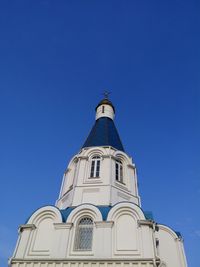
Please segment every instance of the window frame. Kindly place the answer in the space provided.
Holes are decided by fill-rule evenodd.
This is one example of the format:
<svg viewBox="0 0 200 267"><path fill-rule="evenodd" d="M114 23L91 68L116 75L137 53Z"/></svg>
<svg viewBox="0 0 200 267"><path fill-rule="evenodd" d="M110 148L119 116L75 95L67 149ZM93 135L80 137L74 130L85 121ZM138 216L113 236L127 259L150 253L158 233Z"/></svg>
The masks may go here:
<svg viewBox="0 0 200 267"><path fill-rule="evenodd" d="M125 184L124 179L124 174L123 163L121 159L116 159L115 162L115 180L120 183L123 184Z"/></svg>
<svg viewBox="0 0 200 267"><path fill-rule="evenodd" d="M101 161L101 157L98 155L96 155L92 157L91 160L90 170L90 174L89 178L93 179L98 178L100 178L100 171Z"/></svg>
<svg viewBox="0 0 200 267"><path fill-rule="evenodd" d="M73 251L76 252L85 252L92 251L93 247L93 243L94 227L94 223L93 219L89 216L83 216L85 217L81 217L79 221L77 223L75 230L74 242ZM85 225L84 220L86 221L87 220L91 222ZM85 241L83 240L86 236L86 244L83 243L81 243ZM88 237L85 235L89 234L89 240ZM88 243L90 245L87 247ZM82 236L82 241L81 239ZM83 223L81 223L82 221Z"/></svg>

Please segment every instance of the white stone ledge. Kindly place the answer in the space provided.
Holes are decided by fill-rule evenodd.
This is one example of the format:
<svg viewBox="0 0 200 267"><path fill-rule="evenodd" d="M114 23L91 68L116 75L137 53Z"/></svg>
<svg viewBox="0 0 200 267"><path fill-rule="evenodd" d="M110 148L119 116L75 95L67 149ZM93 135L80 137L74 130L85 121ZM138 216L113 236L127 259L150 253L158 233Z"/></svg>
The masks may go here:
<svg viewBox="0 0 200 267"><path fill-rule="evenodd" d="M106 262L113 263L125 263L137 263L135 262L142 263L151 263L155 262L155 259L151 258L144 258L126 259L122 258L112 259L105 259L107 260L96 258L87 259L81 258L83 259L78 258L74 258L66 260L66 258L56 258L52 259L32 258L27 259L17 258L11 258L10 261L12 263L18 263L16 262L23 263L31 263L29 262L36 263L40 262L43 263L45 262L50 263L54 262L57 263L68 263L72 262L72 263L76 262L91 263L89 262L96 263L108 263ZM160 262L160 259L156 259L156 262Z"/></svg>
<svg viewBox="0 0 200 267"><path fill-rule="evenodd" d="M112 228L112 227L114 223L113 221L102 221L98 222L95 222L96 227L99 228Z"/></svg>
<svg viewBox="0 0 200 267"><path fill-rule="evenodd" d="M133 165L131 164L127 164L127 168L128 167L132 169L135 169L136 168L134 163Z"/></svg>
<svg viewBox="0 0 200 267"><path fill-rule="evenodd" d="M57 230L60 229L71 229L73 225L73 223L54 223L55 230L56 228Z"/></svg>
<svg viewBox="0 0 200 267"><path fill-rule="evenodd" d="M23 231L24 230L32 230L36 229L36 226L33 224L23 224L25 225L20 225L18 231L19 233Z"/></svg>
<svg viewBox="0 0 200 267"><path fill-rule="evenodd" d="M159 230L159 226L154 221L150 220L138 220L138 224L139 226L144 225L151 227L154 231L158 231Z"/></svg>
<svg viewBox="0 0 200 267"><path fill-rule="evenodd" d="M88 160L90 158L87 156L79 156L76 158L81 159Z"/></svg>

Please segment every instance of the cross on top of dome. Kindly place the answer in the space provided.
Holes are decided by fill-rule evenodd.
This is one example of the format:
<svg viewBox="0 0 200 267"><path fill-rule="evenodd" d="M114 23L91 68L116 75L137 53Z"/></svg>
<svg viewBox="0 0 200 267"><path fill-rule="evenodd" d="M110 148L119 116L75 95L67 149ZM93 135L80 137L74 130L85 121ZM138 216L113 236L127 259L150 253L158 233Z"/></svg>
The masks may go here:
<svg viewBox="0 0 200 267"><path fill-rule="evenodd" d="M112 94L106 90L105 90L103 94L105 99L108 99L110 94Z"/></svg>

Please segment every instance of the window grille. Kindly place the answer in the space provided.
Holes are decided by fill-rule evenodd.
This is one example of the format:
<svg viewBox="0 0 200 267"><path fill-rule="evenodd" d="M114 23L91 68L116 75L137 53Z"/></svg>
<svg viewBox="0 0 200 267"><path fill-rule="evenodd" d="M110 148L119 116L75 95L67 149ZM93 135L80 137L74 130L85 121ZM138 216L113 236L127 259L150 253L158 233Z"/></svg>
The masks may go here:
<svg viewBox="0 0 200 267"><path fill-rule="evenodd" d="M92 158L91 167L90 177L95 178L100 176L100 157L98 156L96 156Z"/></svg>
<svg viewBox="0 0 200 267"><path fill-rule="evenodd" d="M124 183L123 178L123 165L121 161L120 160L116 160L115 165L115 176L117 181L123 183Z"/></svg>
<svg viewBox="0 0 200 267"><path fill-rule="evenodd" d="M93 223L92 219L88 217L85 217L81 219L77 226L75 235L75 239L74 250L85 251L92 250L93 229Z"/></svg>

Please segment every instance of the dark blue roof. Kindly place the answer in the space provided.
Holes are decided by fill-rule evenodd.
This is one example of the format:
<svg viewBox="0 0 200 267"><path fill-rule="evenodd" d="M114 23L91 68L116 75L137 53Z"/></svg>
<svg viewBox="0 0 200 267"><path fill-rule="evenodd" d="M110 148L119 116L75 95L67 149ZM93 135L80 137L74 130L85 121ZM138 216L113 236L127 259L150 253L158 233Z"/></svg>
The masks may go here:
<svg viewBox="0 0 200 267"><path fill-rule="evenodd" d="M111 146L117 149L118 150L124 151L124 149L118 133L113 121L113 120L107 117L102 117L97 120L96 121L87 139L82 148L86 147L99 146Z"/></svg>
<svg viewBox="0 0 200 267"><path fill-rule="evenodd" d="M98 206L98 208L100 211L102 215L103 221L106 221L107 220L107 216L109 212L112 207L110 206Z"/></svg>
<svg viewBox="0 0 200 267"><path fill-rule="evenodd" d="M107 219L108 214L110 210L111 210L113 206L97 206L93 205L98 208L102 215L103 221L106 221ZM61 209L60 211L62 216L63 221L66 221L69 215L75 207L69 207L65 209ZM145 216L146 220L150 220L154 221L153 215L151 211L143 211L143 212ZM83 205L85 204L80 204ZM92 205L94 204L89 204Z"/></svg>
<svg viewBox="0 0 200 267"><path fill-rule="evenodd" d="M145 218L148 220L150 220L154 221L153 213L150 211L144 211Z"/></svg>
<svg viewBox="0 0 200 267"><path fill-rule="evenodd" d="M107 216L109 212L112 207L110 206L96 206L100 211L102 215L103 220L106 221L107 217ZM69 207L65 209L62 209L60 210L62 217L64 223L67 219L69 215L74 208L77 208L75 207Z"/></svg>
<svg viewBox="0 0 200 267"><path fill-rule="evenodd" d="M69 207L65 209L61 209L60 211L62 216L63 221L66 221L67 218L71 212L74 208L75 207Z"/></svg>

